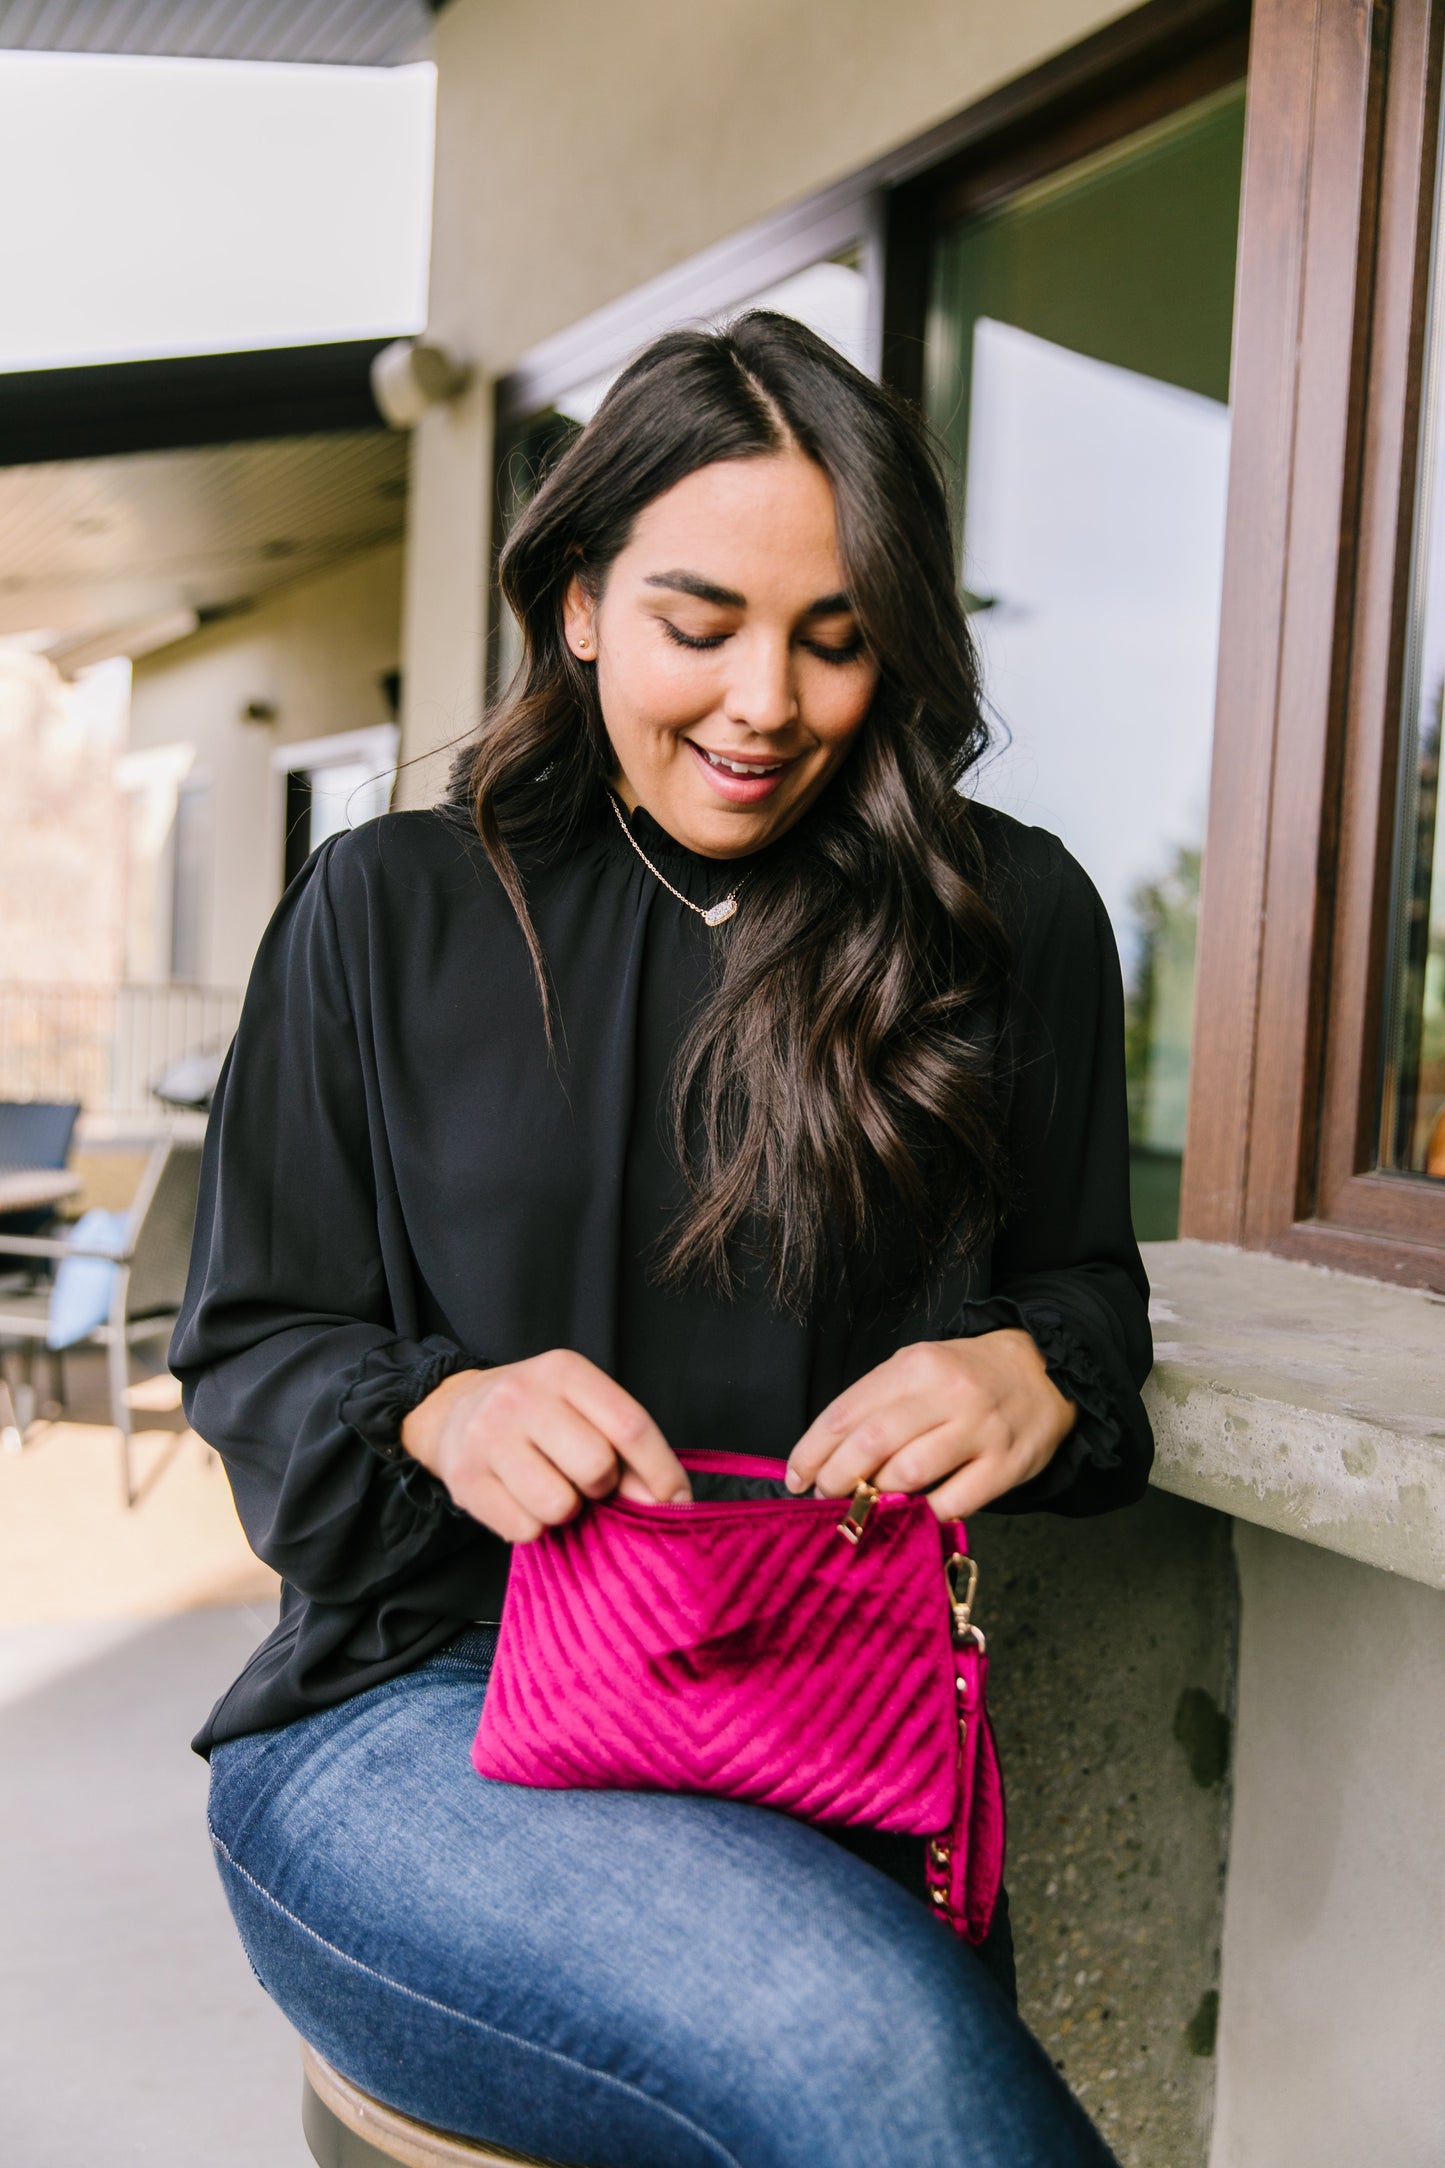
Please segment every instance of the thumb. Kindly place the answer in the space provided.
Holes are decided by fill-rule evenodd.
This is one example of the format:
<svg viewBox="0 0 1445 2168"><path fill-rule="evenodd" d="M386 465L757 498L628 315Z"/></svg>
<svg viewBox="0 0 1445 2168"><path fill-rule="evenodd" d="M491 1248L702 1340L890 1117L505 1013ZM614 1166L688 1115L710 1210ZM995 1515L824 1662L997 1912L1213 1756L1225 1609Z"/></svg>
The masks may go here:
<svg viewBox="0 0 1445 2168"><path fill-rule="evenodd" d="M683 1503L692 1501L692 1491L686 1473L679 1465L676 1479L670 1487L661 1490L660 1497L634 1469L624 1466L617 1488L617 1495L641 1502L662 1502Z"/></svg>

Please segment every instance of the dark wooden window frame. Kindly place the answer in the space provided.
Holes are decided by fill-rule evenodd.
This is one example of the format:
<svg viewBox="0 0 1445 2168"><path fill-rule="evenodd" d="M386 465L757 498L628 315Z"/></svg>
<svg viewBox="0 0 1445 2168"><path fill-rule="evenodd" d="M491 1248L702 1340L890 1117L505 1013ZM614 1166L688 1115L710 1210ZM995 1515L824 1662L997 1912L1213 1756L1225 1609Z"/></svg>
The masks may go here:
<svg viewBox="0 0 1445 2168"><path fill-rule="evenodd" d="M1435 1183L1374 1171L1421 385L1444 10L1426 0L1256 0L1252 38L1233 384L1234 418L1214 750L1182 1218L1183 1231L1418 1285L1445 1286L1445 1189Z"/></svg>

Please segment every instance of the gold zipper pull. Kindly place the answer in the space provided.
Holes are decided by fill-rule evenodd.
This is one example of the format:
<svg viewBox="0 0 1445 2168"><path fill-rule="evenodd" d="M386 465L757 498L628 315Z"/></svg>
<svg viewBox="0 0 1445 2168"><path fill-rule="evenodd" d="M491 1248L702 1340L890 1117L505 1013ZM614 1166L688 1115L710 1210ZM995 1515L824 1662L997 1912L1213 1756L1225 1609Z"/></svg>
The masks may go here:
<svg viewBox="0 0 1445 2168"><path fill-rule="evenodd" d="M838 1532L854 1547L860 1542L869 1515L880 1494L879 1490L864 1479L859 1479L845 1518L837 1524Z"/></svg>

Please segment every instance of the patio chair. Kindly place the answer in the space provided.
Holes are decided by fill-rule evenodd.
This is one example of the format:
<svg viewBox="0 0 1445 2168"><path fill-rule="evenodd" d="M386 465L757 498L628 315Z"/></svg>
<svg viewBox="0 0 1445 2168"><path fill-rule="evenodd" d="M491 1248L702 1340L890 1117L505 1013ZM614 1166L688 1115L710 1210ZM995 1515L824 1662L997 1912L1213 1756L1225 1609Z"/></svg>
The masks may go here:
<svg viewBox="0 0 1445 2168"><path fill-rule="evenodd" d="M67 1163L75 1126L81 1109L78 1103L56 1103L37 1101L0 1101L0 1167L11 1169L63 1169ZM56 1219L54 1206L48 1206L0 1213L0 1232L29 1235L43 1233Z"/></svg>
<svg viewBox="0 0 1445 2168"><path fill-rule="evenodd" d="M406 2168L549 2168L546 2162L436 2130L378 2102L338 2072L303 2041L303 2131L318 2168L391 2168L399 2162Z"/></svg>
<svg viewBox="0 0 1445 2168"><path fill-rule="evenodd" d="M111 1420L120 1437L126 1506L136 1503L131 1464L131 1421L128 1401L130 1348L141 1342L170 1339L184 1289L196 1210L201 1144L170 1139L154 1149L126 1219L124 1238L114 1247L72 1243L49 1237L26 1237L0 1232L0 1259L20 1257L57 1264L68 1257L102 1257L115 1265L107 1320L74 1344L106 1347ZM20 1344L27 1356L26 1398L30 1398L35 1350L47 1347L54 1283L44 1282L18 1292L0 1287L0 1344ZM22 1425L7 1378L0 1378L0 1421L9 1444L18 1443L32 1416Z"/></svg>

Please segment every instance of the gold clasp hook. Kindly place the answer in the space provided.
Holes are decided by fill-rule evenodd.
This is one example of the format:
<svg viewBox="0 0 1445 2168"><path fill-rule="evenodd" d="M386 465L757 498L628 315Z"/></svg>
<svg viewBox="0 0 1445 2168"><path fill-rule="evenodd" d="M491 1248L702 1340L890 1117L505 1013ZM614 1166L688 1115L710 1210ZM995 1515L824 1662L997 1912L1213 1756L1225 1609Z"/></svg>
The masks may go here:
<svg viewBox="0 0 1445 2168"><path fill-rule="evenodd" d="M985 1646L984 1634L972 1622L972 1610L977 1591L979 1575L978 1562L971 1556L959 1553L948 1558L945 1568L952 1616L952 1634L956 1645L972 1637L981 1652ZM959 1594L958 1575L965 1571L967 1578L963 1595Z"/></svg>

